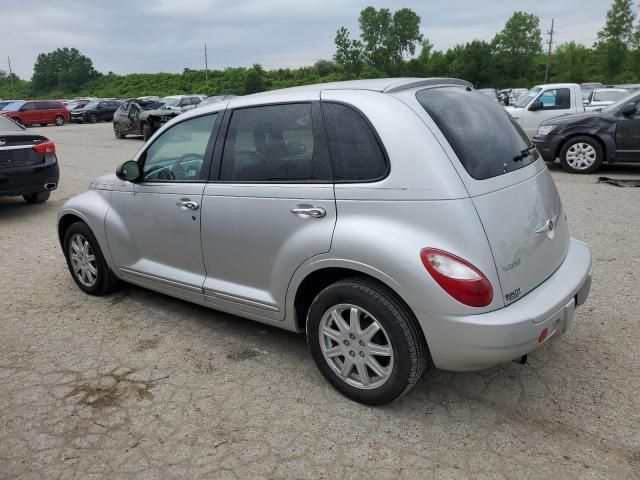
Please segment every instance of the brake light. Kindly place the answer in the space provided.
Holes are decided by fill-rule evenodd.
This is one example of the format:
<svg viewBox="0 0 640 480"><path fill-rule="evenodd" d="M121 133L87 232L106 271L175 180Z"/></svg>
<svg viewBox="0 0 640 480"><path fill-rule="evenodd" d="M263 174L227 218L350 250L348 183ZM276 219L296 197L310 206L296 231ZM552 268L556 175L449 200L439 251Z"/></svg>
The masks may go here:
<svg viewBox="0 0 640 480"><path fill-rule="evenodd" d="M54 153L56 152L56 148L54 142L50 141L46 141L41 143L40 143L33 146L33 150L37 152L38 153Z"/></svg>
<svg viewBox="0 0 640 480"><path fill-rule="evenodd" d="M474 307L483 307L489 305L493 299L493 290L491 284L481 271L466 261L450 253L436 249L426 248L421 251L420 256L423 264L434 280L451 296L463 304Z"/></svg>

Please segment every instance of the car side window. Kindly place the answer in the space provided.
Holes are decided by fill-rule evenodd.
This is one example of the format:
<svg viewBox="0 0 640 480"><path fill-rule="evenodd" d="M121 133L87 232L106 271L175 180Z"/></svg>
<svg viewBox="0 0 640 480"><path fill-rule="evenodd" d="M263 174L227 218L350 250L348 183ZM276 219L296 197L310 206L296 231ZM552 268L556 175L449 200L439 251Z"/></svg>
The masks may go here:
<svg viewBox="0 0 640 480"><path fill-rule="evenodd" d="M323 102L323 115L335 180L356 182L371 181L383 178L388 173L388 166L385 155L372 128L362 114L352 108L342 104Z"/></svg>
<svg viewBox="0 0 640 480"><path fill-rule="evenodd" d="M217 117L217 113L189 119L177 124L167 130L151 144L144 154L142 181L168 181L172 182L199 181L202 166L205 162L205 154Z"/></svg>
<svg viewBox="0 0 640 480"><path fill-rule="evenodd" d="M227 181L254 182L252 181L291 182L331 181L332 177L328 156L313 122L312 103L279 104L238 109L233 112L224 145L222 160L220 180Z"/></svg>
<svg viewBox="0 0 640 480"><path fill-rule="evenodd" d="M555 110L570 109L570 90L567 88L561 88L559 89L554 89L546 90L538 99L543 105L543 110Z"/></svg>
<svg viewBox="0 0 640 480"><path fill-rule="evenodd" d="M180 100L179 106L182 107L190 105L190 101L189 98L184 98Z"/></svg>
<svg viewBox="0 0 640 480"><path fill-rule="evenodd" d="M23 111L35 111L36 109L36 104L34 103L25 103L21 108L20 110Z"/></svg>
<svg viewBox="0 0 640 480"><path fill-rule="evenodd" d="M198 97L191 97L191 99L190 100L192 105L198 105L201 101L202 100Z"/></svg>

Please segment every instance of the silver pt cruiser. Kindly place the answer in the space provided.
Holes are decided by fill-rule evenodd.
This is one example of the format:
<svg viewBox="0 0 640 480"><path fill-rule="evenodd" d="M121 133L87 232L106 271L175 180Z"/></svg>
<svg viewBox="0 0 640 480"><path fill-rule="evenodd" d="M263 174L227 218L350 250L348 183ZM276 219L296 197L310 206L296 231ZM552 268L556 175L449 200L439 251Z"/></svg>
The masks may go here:
<svg viewBox="0 0 640 480"><path fill-rule="evenodd" d="M518 125L493 101L461 80L397 78L343 82L294 88L231 99L180 115L160 129L133 158L111 174L95 179L88 191L68 201L58 215L59 236L73 280L87 294L102 295L125 281L205 306L307 335L310 351L321 372L332 385L349 398L368 404L386 403L410 391L430 363L439 368L456 371L480 369L523 356L569 329L577 306L585 302L591 283L591 253L587 245L570 237L562 202L543 160Z"/></svg>

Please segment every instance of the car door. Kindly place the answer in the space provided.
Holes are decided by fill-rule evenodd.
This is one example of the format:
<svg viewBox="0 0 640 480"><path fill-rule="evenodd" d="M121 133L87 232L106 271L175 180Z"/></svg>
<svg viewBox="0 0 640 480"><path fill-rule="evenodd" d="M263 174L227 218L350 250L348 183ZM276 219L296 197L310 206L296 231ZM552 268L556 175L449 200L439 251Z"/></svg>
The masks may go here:
<svg viewBox="0 0 640 480"><path fill-rule="evenodd" d="M616 157L620 160L640 160L640 102L636 102L636 108L634 113L626 115L619 114L616 129Z"/></svg>
<svg viewBox="0 0 640 480"><path fill-rule="evenodd" d="M111 206L106 219L106 227L109 250L120 274L125 279L179 297L196 301L203 301L202 288L205 276L200 237L202 194L208 175L218 115L214 113L186 119L172 126L152 142L137 158L141 168L141 179L135 183L126 182L112 193Z"/></svg>
<svg viewBox="0 0 640 480"><path fill-rule="evenodd" d="M214 161L214 173L220 173L205 188L203 199L202 240L203 253L207 275L204 285L205 299L219 309L261 319L284 320L286 289L295 270L307 259L329 251L336 218L336 212L331 170L323 134L320 110L317 93L304 102L240 107L226 113Z"/></svg>
<svg viewBox="0 0 640 480"><path fill-rule="evenodd" d="M34 102L26 102L20 109L21 116L23 124L28 125L32 125L38 123L39 119L40 112L37 108L37 104Z"/></svg>
<svg viewBox="0 0 640 480"><path fill-rule="evenodd" d="M523 128L530 138L537 134L538 126L544 121L551 118L572 113L571 106L571 92L569 88L554 88L545 90L535 100L541 102L542 108L538 110L528 110L523 113Z"/></svg>

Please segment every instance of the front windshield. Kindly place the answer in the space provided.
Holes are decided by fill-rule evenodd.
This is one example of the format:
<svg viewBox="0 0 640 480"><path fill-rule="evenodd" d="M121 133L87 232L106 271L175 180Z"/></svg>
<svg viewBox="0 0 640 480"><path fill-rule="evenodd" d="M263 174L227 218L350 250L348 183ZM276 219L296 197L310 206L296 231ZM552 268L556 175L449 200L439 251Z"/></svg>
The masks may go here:
<svg viewBox="0 0 640 480"><path fill-rule="evenodd" d="M522 94L518 99L514 106L518 108L523 108L531 102L538 94L541 90L541 88L533 88L526 93L527 94Z"/></svg>
<svg viewBox="0 0 640 480"><path fill-rule="evenodd" d="M628 95L629 91L611 90L603 90L601 91L596 91L594 95L593 101L615 101L623 97Z"/></svg>
<svg viewBox="0 0 640 480"><path fill-rule="evenodd" d="M633 92L628 94L629 95L624 96L617 101L604 108L603 111L612 111L618 109L627 103L635 102L640 99L637 92Z"/></svg>
<svg viewBox="0 0 640 480"><path fill-rule="evenodd" d="M18 111L20 108L24 103L22 102L11 102L2 108L2 111Z"/></svg>
<svg viewBox="0 0 640 480"><path fill-rule="evenodd" d="M161 103L165 106L170 106L168 107L175 106L179 106L180 101L181 99L180 98L172 97L165 97L161 99Z"/></svg>
<svg viewBox="0 0 640 480"><path fill-rule="evenodd" d="M87 104L83 107L81 108L88 109L96 109L98 105L99 102L92 102Z"/></svg>

